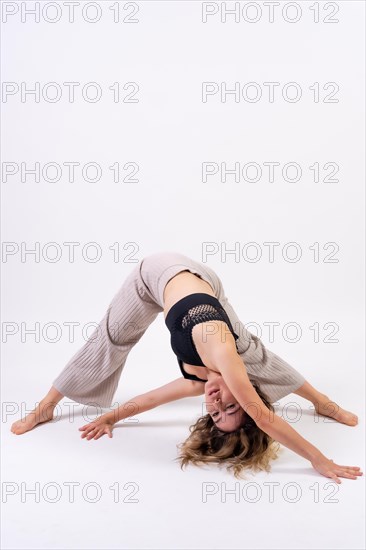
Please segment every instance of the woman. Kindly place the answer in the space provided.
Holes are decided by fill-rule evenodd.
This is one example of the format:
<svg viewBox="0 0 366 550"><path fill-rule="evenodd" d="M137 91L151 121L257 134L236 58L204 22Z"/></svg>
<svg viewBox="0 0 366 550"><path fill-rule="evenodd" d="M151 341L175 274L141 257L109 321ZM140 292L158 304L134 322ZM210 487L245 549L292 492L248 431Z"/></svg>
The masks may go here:
<svg viewBox="0 0 366 550"><path fill-rule="evenodd" d="M226 463L237 478L244 467L268 470L269 459L277 458L274 442L281 443L308 460L319 473L340 483L340 477L355 479L362 474L359 467L339 465L328 459L274 412L273 403L292 392L312 401L318 414L331 417L340 422L353 426L358 422L357 416L339 407L307 382L303 376L277 355L265 348L260 339L246 330L228 301L221 280L212 269L182 254L173 252L159 252L145 257L136 265L112 300L99 326L53 382L50 390L35 409L23 419L12 424L11 431L18 435L28 431L38 424L51 420L57 403L65 396L77 402L105 407L110 406L129 352L160 312L164 313L165 323L171 334L171 344L183 376L161 387L141 395L79 428L82 438L97 439L106 433L111 438L113 426L118 421L174 400L204 394L207 414L190 427L191 435L181 446L181 466L190 462L197 464L208 462Z"/></svg>

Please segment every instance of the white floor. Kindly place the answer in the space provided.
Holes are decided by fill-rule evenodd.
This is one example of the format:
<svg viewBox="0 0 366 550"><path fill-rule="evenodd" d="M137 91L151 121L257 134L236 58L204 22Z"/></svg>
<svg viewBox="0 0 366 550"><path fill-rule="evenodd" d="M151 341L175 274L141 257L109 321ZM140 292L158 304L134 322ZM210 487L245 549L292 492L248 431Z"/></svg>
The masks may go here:
<svg viewBox="0 0 366 550"><path fill-rule="evenodd" d="M16 436L8 429L18 415L3 416L3 447L7 451L2 453L3 490L2 505L2 547L8 549L313 549L364 549L364 478L353 480L342 479L342 484L338 485L313 470L311 464L283 446L280 459L272 463L272 473L249 474L247 480L239 481L215 465L202 468L190 466L183 472L175 461L177 443L186 439L189 425L200 415L202 396L174 402L136 416L134 423L120 423L114 430L112 439L105 436L97 441L81 439L78 427L93 419L93 410L76 405L74 417L68 413L66 397L60 404L62 416L21 436ZM283 399L276 408L278 414L285 414L284 407L288 404L286 418L301 434L337 463L364 467L364 413L356 403L362 399L362 388L349 388L341 392L335 381L326 387L336 400L344 395L342 405L360 414L360 425L352 428L321 417L314 417L308 402L292 394ZM138 388L130 385L128 391L122 386L117 396L125 399L138 394ZM298 405L303 405L304 412L295 423ZM133 371L125 372L125 383Z"/></svg>

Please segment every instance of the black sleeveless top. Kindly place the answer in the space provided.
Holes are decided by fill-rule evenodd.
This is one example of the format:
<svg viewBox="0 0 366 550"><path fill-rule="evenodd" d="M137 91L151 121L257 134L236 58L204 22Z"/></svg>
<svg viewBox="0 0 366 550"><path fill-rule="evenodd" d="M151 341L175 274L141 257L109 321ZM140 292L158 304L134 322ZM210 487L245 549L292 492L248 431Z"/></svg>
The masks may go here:
<svg viewBox="0 0 366 550"><path fill-rule="evenodd" d="M217 320L224 321L228 326L236 341L239 337L234 331L228 315L216 297L210 295L205 293L193 293L177 301L170 309L165 319L165 323L171 334L171 346L174 352L177 356L179 366L184 378L198 381L207 382L206 381L186 372L183 368L182 362L197 366L205 366L202 361L196 349L192 336L192 330L195 325L203 322Z"/></svg>

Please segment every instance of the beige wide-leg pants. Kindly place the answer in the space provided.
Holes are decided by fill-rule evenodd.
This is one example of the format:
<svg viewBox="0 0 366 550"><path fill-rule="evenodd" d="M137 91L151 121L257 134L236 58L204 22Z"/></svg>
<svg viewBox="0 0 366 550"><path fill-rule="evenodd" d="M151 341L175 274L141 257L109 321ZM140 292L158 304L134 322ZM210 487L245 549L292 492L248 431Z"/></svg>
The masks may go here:
<svg viewBox="0 0 366 550"><path fill-rule="evenodd" d="M225 310L239 339L236 341L238 352L244 363L250 379L259 385L273 403L297 389L305 382L305 378L291 366L277 355L266 348L260 339L248 331L239 319L225 294L222 282L218 276L211 268L180 253L167 251L155 253L144 257L132 270L112 300L101 322L83 346L79 349L52 383L57 390L67 397L79 403L107 407L111 406L128 354L163 308L163 292L166 284L172 277L183 270L187 270L199 276L211 285L219 301ZM167 337L171 335L168 330Z"/></svg>

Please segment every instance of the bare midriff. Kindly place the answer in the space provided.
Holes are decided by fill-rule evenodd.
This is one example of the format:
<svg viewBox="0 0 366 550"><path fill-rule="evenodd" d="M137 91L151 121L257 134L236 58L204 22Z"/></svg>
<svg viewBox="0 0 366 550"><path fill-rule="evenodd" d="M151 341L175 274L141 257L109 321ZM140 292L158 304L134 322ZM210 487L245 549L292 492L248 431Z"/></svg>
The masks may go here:
<svg viewBox="0 0 366 550"><path fill-rule="evenodd" d="M206 293L216 297L214 290L209 283L205 281L199 276L188 271L182 271L170 279L166 285L163 293L164 307L164 317L165 319L171 307L181 299L190 294L195 293ZM206 368L207 367L191 365L183 363L183 368L188 374L192 374L202 379L207 379Z"/></svg>

